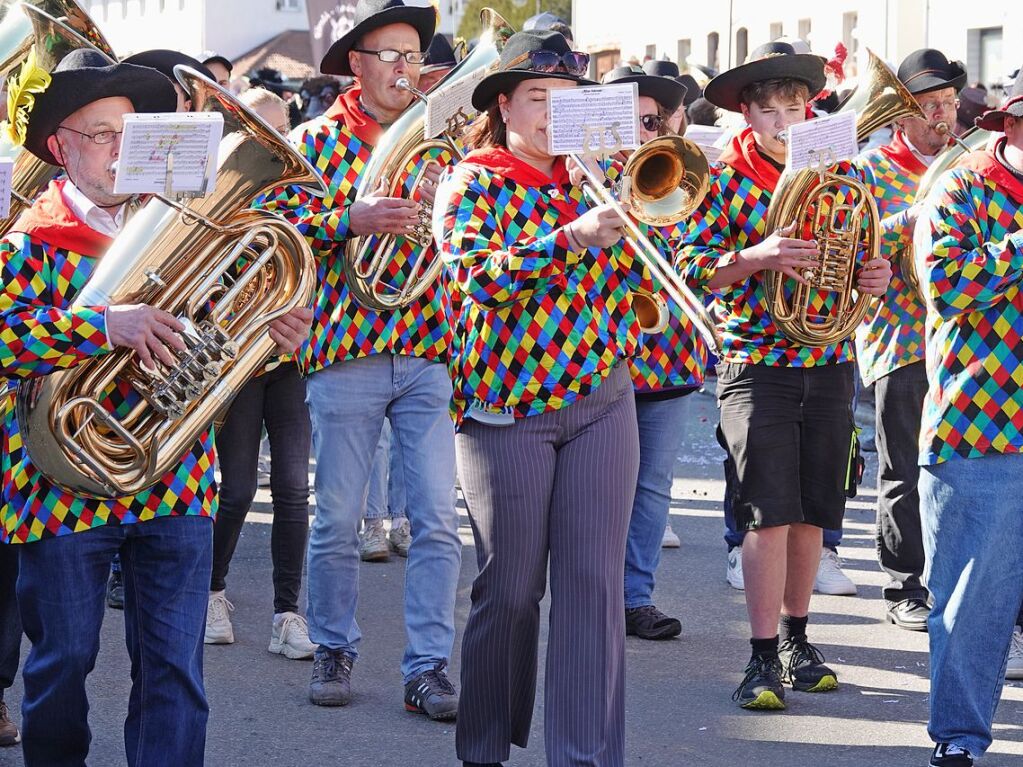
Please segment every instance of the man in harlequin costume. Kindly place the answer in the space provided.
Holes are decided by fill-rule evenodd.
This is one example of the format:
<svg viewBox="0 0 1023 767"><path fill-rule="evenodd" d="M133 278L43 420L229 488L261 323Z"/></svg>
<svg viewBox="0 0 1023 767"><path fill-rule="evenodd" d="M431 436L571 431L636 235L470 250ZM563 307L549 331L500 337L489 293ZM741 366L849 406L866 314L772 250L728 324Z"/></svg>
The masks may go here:
<svg viewBox="0 0 1023 767"><path fill-rule="evenodd" d="M448 412L453 388L445 364L452 340L446 295L439 281L402 309L376 311L359 304L353 294L344 269L345 245L353 237L384 234L407 235L420 222L421 204L432 202L442 165L431 158L416 200L387 196L387 191L367 189L364 199L355 200L367 162L385 130L412 103L413 95L395 85L403 77L415 86L437 21L433 7L408 6L399 0L360 0L353 29L333 44L320 64L322 73L354 76L356 81L323 116L298 127L290 136L299 149L324 174L329 193L321 200L296 187L278 189L260 204L282 214L302 231L319 257L314 329L302 356L317 466L315 485L317 504L308 546L308 618L310 640L317 645L309 697L316 705L343 706L351 700L351 674L362 635L355 617L358 595L358 525L363 516L372 460L386 417L402 452L412 539L408 554L405 588L405 619L408 642L401 665L407 709L438 719L454 719L459 699L445 671L454 641L454 604L460 565L460 544L454 498L454 428ZM400 249L384 281L395 287L404 284L421 250L411 240L399 238ZM425 257L436 258L432 242Z"/></svg>
<svg viewBox="0 0 1023 767"><path fill-rule="evenodd" d="M930 716L927 731L936 745L929 764L935 767L971 767L992 743L992 721L1001 692L1006 661L1023 598L1023 519L1019 501L1023 488L1023 361L1020 340L1023 330L1023 77L1019 77L1005 102L976 121L983 129L1005 132L991 148L967 154L953 170L941 176L925 200L915 232L915 263L928 306L926 322L926 361L928 385L921 426L919 491L925 556L924 580L933 601L928 623L930 650Z"/></svg>
<svg viewBox="0 0 1023 767"><path fill-rule="evenodd" d="M822 529L840 529L844 513L846 480L852 435L853 345L850 338L823 347L805 346L785 336L770 315L763 279L765 269L775 270L791 281L804 281L804 272L815 267L819 251L816 242L794 238L794 226L766 233L766 213L785 162L785 147L777 134L807 117L807 101L825 85L824 58L795 52L788 43L774 42L755 50L749 63L723 73L709 83L704 96L720 108L741 113L749 126L733 139L712 172L711 189L691 219L679 253L679 267L693 286L715 291L722 351L718 367L719 439L734 467L732 507L738 527L747 531L742 551L746 601L751 625L752 656L733 699L746 709L784 709L784 680L800 691L821 692L837 688L837 676L807 637L808 606L821 555ZM887 287L891 271L884 257L861 263L856 276L858 290L879 296ZM833 294L816 291L812 311L825 312ZM852 173L846 162L838 172Z"/></svg>
<svg viewBox="0 0 1023 767"><path fill-rule="evenodd" d="M142 363L174 365L185 345L178 334L184 327L174 316L147 305L72 306L72 302L125 222L128 198L113 193L113 164L119 156L123 116L131 112L172 112L176 101L172 84L156 70L127 64L111 64L101 53L84 49L69 53L50 75L42 70L24 72L9 84L14 110L7 128L10 137L40 159L65 168L67 179L52 183L0 242L0 374L11 382L0 406L3 444L2 541L20 546L19 604L24 630L33 646L24 667L23 732L27 765L85 764L90 741L86 679L98 656L108 565L115 552L121 555L126 581L126 641L132 662L132 686L124 732L127 761L136 765L202 765L208 709L202 678L202 637L211 557L212 519L217 505L212 440L205 433L157 484L133 496L102 500L74 496L41 475L26 450L14 405L19 382L67 368L123 347L134 350ZM295 349L308 333L312 311L301 308L273 323L270 334L281 348ZM112 388L100 404L117 413L139 401L136 391Z"/></svg>
<svg viewBox="0 0 1023 767"><path fill-rule="evenodd" d="M882 590L887 621L907 630L926 630L928 592L921 582L924 560L920 529L917 455L921 413L927 385L924 357L924 334L925 304L903 270L905 253L911 246L918 208L913 205L921 179L931 161L949 144L949 137L935 128L941 123L950 128L955 122L958 91L965 85L967 72L960 62L950 62L939 50L925 49L910 54L898 68L898 78L914 96L925 116L898 119L890 144L866 152L854 161L862 178L876 200L882 220L883 235L892 247L892 280L882 300L873 302L856 335L856 357L864 385L875 385L878 467L878 501L876 534L879 563L889 578Z"/></svg>

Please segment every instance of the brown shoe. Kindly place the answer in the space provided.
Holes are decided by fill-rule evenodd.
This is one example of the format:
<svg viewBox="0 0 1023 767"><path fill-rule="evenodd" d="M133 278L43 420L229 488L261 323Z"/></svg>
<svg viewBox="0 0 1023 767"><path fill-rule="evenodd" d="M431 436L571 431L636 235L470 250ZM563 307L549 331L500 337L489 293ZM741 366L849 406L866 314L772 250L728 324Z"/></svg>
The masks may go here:
<svg viewBox="0 0 1023 767"><path fill-rule="evenodd" d="M10 746L18 744L21 740L21 736L17 727L10 719L7 705L4 701L0 700L0 746Z"/></svg>

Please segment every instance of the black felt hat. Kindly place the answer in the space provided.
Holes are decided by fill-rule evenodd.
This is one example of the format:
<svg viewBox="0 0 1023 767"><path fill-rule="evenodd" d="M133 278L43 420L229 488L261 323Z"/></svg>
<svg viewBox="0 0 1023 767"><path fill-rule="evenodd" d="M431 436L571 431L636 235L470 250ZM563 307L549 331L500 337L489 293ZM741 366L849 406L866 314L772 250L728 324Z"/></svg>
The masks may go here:
<svg viewBox="0 0 1023 767"><path fill-rule="evenodd" d="M672 77L660 76L648 74L641 68L625 65L613 69L606 73L600 82L604 84L616 84L637 83L639 95L651 98L659 105L669 113L673 113L682 105L687 89Z"/></svg>
<svg viewBox="0 0 1023 767"><path fill-rule="evenodd" d="M509 37L501 53L497 69L480 81L473 91L472 100L473 107L482 113L499 93L506 92L519 82L530 79L551 78L570 80L583 85L595 85L595 82L567 72L538 72L533 70L529 55L535 51L547 51L561 55L572 52L564 36L559 33L550 31L523 31L514 34Z"/></svg>
<svg viewBox="0 0 1023 767"><path fill-rule="evenodd" d="M939 50L927 48L915 51L907 56L900 65L897 72L898 78L914 96L937 90L952 87L958 92L965 86L968 74L961 61L951 61Z"/></svg>
<svg viewBox="0 0 1023 767"><path fill-rule="evenodd" d="M124 97L131 101L135 113L174 112L177 104L176 92L167 77L152 68L125 63L111 64L105 55L93 49L79 49L68 54L52 72L50 84L43 93L37 95L28 120L25 147L35 156L50 164L61 165L47 147L47 140L67 117L86 105L103 98Z"/></svg>
<svg viewBox="0 0 1023 767"><path fill-rule="evenodd" d="M1004 130L1004 117L1011 116L1017 118L1023 118L1023 67L1018 72L1013 85L1000 107L988 111L975 120L975 124L982 129L999 132Z"/></svg>
<svg viewBox="0 0 1023 767"><path fill-rule="evenodd" d="M674 62L665 60L649 60L643 64L643 70L646 74L675 79L686 89L683 104L687 107L702 95L702 89L694 78L689 74L680 74L678 65Z"/></svg>
<svg viewBox="0 0 1023 767"><path fill-rule="evenodd" d="M454 49L443 34L434 34L426 53L426 57L419 73L424 74L441 69L452 68L457 64Z"/></svg>
<svg viewBox="0 0 1023 767"><path fill-rule="evenodd" d="M199 72L210 79L216 81L216 77L212 73L204 64L190 56L177 51L166 49L154 49L137 53L123 59L124 63L152 68L164 75L174 83L177 82L173 71L175 66L180 65L187 66Z"/></svg>
<svg viewBox="0 0 1023 767"><path fill-rule="evenodd" d="M212 63L219 63L225 67L230 75L231 73L232 75L234 66L232 61L223 55L211 50L206 50L201 55L201 61L203 65L208 65Z"/></svg>
<svg viewBox="0 0 1023 767"><path fill-rule="evenodd" d="M704 90L704 97L718 107L735 112L741 111L740 98L743 89L756 82L778 79L795 79L807 84L811 98L817 95L826 83L824 68L827 59L811 54L797 54L791 44L779 40L758 47L751 54L748 62L717 75L709 82Z"/></svg>
<svg viewBox="0 0 1023 767"><path fill-rule="evenodd" d="M354 76L349 61L349 53L365 35L376 29L393 24L408 24L416 28L420 41L420 50L426 51L436 28L437 19L436 12L432 6L408 6L401 0L360 0L355 8L353 28L332 44L320 63L320 71L325 74Z"/></svg>

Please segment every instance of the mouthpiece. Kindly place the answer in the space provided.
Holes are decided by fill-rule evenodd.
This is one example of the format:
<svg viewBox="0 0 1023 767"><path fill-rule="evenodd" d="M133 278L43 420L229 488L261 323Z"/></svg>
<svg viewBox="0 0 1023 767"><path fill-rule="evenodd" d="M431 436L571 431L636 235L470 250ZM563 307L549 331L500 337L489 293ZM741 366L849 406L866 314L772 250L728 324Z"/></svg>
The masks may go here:
<svg viewBox="0 0 1023 767"><path fill-rule="evenodd" d="M402 90L405 90L413 94L415 97L424 101L427 99L426 94L411 84L410 80L404 76L395 81L395 87Z"/></svg>
<svg viewBox="0 0 1023 767"><path fill-rule="evenodd" d="M788 133L787 129L777 133L775 137L780 143L788 145Z"/></svg>
<svg viewBox="0 0 1023 767"><path fill-rule="evenodd" d="M950 131L949 125L945 122L940 122L934 125L934 129L938 134L943 135L949 135Z"/></svg>

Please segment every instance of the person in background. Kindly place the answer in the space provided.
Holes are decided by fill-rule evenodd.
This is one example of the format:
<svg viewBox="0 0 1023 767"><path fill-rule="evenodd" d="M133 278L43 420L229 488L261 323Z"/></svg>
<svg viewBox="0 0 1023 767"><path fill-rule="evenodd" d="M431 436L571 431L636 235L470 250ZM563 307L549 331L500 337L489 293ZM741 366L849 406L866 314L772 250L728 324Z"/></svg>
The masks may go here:
<svg viewBox="0 0 1023 767"><path fill-rule="evenodd" d="M446 76L457 63L454 50L445 35L439 33L434 35L426 54L426 58L420 72L419 90L426 92L431 89Z"/></svg>
<svg viewBox="0 0 1023 767"><path fill-rule="evenodd" d="M372 475L367 496L366 511L363 521L363 530L360 535L359 551L362 561L385 562L389 560L391 551L406 558L411 541L410 524L407 516L404 471L400 445L393 438L389 420L385 420L380 439L373 458ZM390 519L390 531L384 529L384 519Z"/></svg>
<svg viewBox="0 0 1023 767"><path fill-rule="evenodd" d="M959 93L959 106L956 116L955 132L959 137L975 126L975 122L988 108L987 99L988 95L986 89L974 87L965 87Z"/></svg>
<svg viewBox="0 0 1023 767"><path fill-rule="evenodd" d="M234 66L230 59L214 51L206 51L200 57L201 62L213 75L213 79L220 85L225 88L229 88L231 84L231 80Z"/></svg>
<svg viewBox="0 0 1023 767"><path fill-rule="evenodd" d="M199 61L181 52L167 49L153 49L134 54L125 58L123 62L135 65L149 67L157 70L171 81L177 95L177 112L190 112L199 105L192 105L191 97L176 78L173 71L174 67L180 65L187 66L212 80L216 80L215 75Z"/></svg>
<svg viewBox="0 0 1023 767"><path fill-rule="evenodd" d="M18 551L17 547L0 544L0 747L15 745L21 742L21 735L16 723L11 719L9 709L4 699L4 692L14 684L19 666L22 630L16 595L16 583L18 571ZM5 380L0 386L0 393L5 400L7 396L7 384Z"/></svg>

